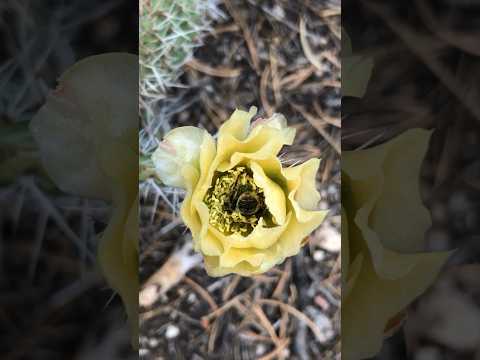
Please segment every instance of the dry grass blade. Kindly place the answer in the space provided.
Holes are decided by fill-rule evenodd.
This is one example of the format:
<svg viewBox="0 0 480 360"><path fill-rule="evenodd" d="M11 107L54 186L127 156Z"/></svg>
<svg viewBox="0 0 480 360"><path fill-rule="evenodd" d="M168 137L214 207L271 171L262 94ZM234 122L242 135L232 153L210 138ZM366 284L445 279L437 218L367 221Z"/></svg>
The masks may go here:
<svg viewBox="0 0 480 360"><path fill-rule="evenodd" d="M222 66L212 67L194 58L192 58L185 64L190 68L208 75L216 77L227 78L234 78L240 76L241 72L241 69L234 68L230 68Z"/></svg>
<svg viewBox="0 0 480 360"><path fill-rule="evenodd" d="M274 109L271 105L268 100L267 93L268 83L270 72L270 67L266 66L262 74L260 82L260 94L262 105L267 115L267 117L271 117L274 113Z"/></svg>
<svg viewBox="0 0 480 360"><path fill-rule="evenodd" d="M282 340L278 346L273 351L269 353L264 356L261 357L257 360L271 360L276 358L280 356L286 347L290 344L290 340L288 339L284 339L286 340Z"/></svg>
<svg viewBox="0 0 480 360"><path fill-rule="evenodd" d="M288 259L285 266L284 270L272 295L272 297L276 298L280 298L281 295L284 289L291 274L291 259Z"/></svg>
<svg viewBox="0 0 480 360"><path fill-rule="evenodd" d="M278 61L277 59L278 55L274 46L273 45L270 49L269 54L270 65L272 81L272 85L274 96L276 106L278 107L282 100L281 89L280 79L278 71Z"/></svg>
<svg viewBox="0 0 480 360"><path fill-rule="evenodd" d="M272 342L272 338L268 336L261 335L249 330L245 330L240 333L240 336L245 338L251 341L270 342Z"/></svg>
<svg viewBox="0 0 480 360"><path fill-rule="evenodd" d="M218 317L214 322L211 328L210 335L209 334L208 345L207 350L209 354L213 353L215 346L215 339L216 341L219 326L219 322Z"/></svg>
<svg viewBox="0 0 480 360"><path fill-rule="evenodd" d="M202 317L202 320L207 321L211 319L219 316L228 310L232 307L237 306L242 295L237 295L237 296L233 298L214 311Z"/></svg>
<svg viewBox="0 0 480 360"><path fill-rule="evenodd" d="M311 63L313 65L320 71L323 72L324 70L324 66L322 65L320 57L314 53L310 46L308 42L307 35L307 31L305 21L303 18L301 18L299 27L300 33L300 39L302 47L303 50L306 57Z"/></svg>
<svg viewBox="0 0 480 360"><path fill-rule="evenodd" d="M258 304L253 304L252 306L252 310L260 322L262 326L267 332L272 339L272 340L278 347L280 344L280 340L277 335L271 323L261 308Z"/></svg>
<svg viewBox="0 0 480 360"><path fill-rule="evenodd" d="M225 290L222 295L222 299L223 301L227 301L230 297L239 283L241 279L242 278L238 275L235 275L232 279L228 286L225 289Z"/></svg>
<svg viewBox="0 0 480 360"><path fill-rule="evenodd" d="M341 8L333 8L329 9L318 10L318 15L322 18L323 18L342 15L341 14Z"/></svg>
<svg viewBox="0 0 480 360"><path fill-rule="evenodd" d="M314 108L316 112L323 120L329 124L334 126L338 128L341 128L341 119L332 117L325 113L324 113L319 104L316 100L314 103Z"/></svg>
<svg viewBox="0 0 480 360"><path fill-rule="evenodd" d="M212 309L214 311L218 309L218 306L214 300L210 295L205 289L189 277L185 276L183 279L183 281L192 287L209 305Z"/></svg>
<svg viewBox="0 0 480 360"><path fill-rule="evenodd" d="M280 87L284 86L286 90L293 90L297 88L314 73L315 69L316 68L312 65L307 66L307 67L300 69L294 73L284 77L280 82Z"/></svg>
<svg viewBox="0 0 480 360"><path fill-rule="evenodd" d="M341 154L341 146L338 140L333 138L325 129L325 124L321 120L309 113L302 107L292 103L292 107L294 107L297 111L301 113L306 120L317 130L320 134L333 148L338 154Z"/></svg>
<svg viewBox="0 0 480 360"><path fill-rule="evenodd" d="M254 39L250 30L243 16L239 13L230 0L225 0L224 2L227 9L235 21L241 28L250 54L254 69L258 74L260 71L260 62Z"/></svg>

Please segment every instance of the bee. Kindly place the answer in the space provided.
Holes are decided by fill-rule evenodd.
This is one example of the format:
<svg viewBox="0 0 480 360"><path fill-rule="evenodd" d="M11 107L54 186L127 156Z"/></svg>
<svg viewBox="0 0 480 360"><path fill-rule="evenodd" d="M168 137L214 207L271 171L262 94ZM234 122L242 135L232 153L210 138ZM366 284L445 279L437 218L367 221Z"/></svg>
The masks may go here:
<svg viewBox="0 0 480 360"><path fill-rule="evenodd" d="M242 215L246 216L250 216L256 214L260 210L261 206L261 202L258 194L252 191L244 192L238 196L236 203L236 208Z"/></svg>

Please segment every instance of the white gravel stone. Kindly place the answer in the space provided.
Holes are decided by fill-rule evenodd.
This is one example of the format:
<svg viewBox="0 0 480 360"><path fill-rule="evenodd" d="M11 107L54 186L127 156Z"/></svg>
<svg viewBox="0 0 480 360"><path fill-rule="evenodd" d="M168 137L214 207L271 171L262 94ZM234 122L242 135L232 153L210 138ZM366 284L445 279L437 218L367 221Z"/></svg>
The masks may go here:
<svg viewBox="0 0 480 360"><path fill-rule="evenodd" d="M320 262L324 260L325 258L325 252L321 250L316 250L313 255L313 259L317 262Z"/></svg>
<svg viewBox="0 0 480 360"><path fill-rule="evenodd" d="M266 346L263 344L258 344L255 351L257 356L261 356L261 355L265 354L266 350Z"/></svg>
<svg viewBox="0 0 480 360"><path fill-rule="evenodd" d="M324 225L318 230L318 234L320 238L320 246L325 250L332 253L336 253L340 252L341 248L341 237L339 231L330 225Z"/></svg>
<svg viewBox="0 0 480 360"><path fill-rule="evenodd" d="M149 346L153 348L157 347L159 343L158 339L154 338L150 338L152 339L149 339Z"/></svg>
<svg viewBox="0 0 480 360"><path fill-rule="evenodd" d="M177 337L179 335L180 331L178 327L170 324L167 328L165 333L165 337L168 339L172 339Z"/></svg>

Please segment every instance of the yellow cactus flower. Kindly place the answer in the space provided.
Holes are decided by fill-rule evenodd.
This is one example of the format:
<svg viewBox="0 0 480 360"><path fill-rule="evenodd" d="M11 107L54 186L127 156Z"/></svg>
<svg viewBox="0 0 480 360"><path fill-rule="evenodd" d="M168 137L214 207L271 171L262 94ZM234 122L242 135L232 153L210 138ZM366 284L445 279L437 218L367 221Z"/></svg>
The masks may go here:
<svg viewBox="0 0 480 360"><path fill-rule="evenodd" d="M429 253L423 252L425 245L425 232L431 224L430 215L422 203L420 196L419 174L422 161L428 145L430 131L415 129L406 132L389 142L368 149L356 151L343 151L342 156L342 338L342 359L351 360L368 358L376 354L380 350L384 337L399 320L406 307L431 285L450 253L446 252Z"/></svg>
<svg viewBox="0 0 480 360"><path fill-rule="evenodd" d="M69 69L60 77L58 88L48 96L47 101L31 122L31 130L40 150L43 165L55 184L63 191L89 198L105 199L113 204L113 213L107 228L101 236L98 252L98 261L101 269L111 287L119 293L128 313L134 347L138 345L138 202L137 198L138 186L138 96L138 56L118 53L93 56L79 62Z"/></svg>
<svg viewBox="0 0 480 360"><path fill-rule="evenodd" d="M277 113L268 119L259 120L250 126L250 122L257 110L253 106L249 112L236 110L220 129L217 141L205 130L193 127L181 127L173 130L165 136L164 140L152 157L159 178L167 185L185 187L187 192L181 211L182 219L192 232L195 249L204 255L206 271L212 276L221 276L232 273L248 276L265 272L288 257L298 253L307 235L320 225L328 212L316 210L320 196L315 186L315 177L320 163L320 159L311 159L299 166L283 168L278 156L283 145L292 145L296 130L287 126L286 119Z"/></svg>

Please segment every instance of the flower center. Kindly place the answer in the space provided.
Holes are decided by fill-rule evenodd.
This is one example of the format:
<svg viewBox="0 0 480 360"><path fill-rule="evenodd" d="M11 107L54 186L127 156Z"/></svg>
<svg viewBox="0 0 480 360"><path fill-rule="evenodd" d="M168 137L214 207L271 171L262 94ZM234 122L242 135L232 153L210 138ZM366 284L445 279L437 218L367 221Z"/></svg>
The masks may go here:
<svg viewBox="0 0 480 360"><path fill-rule="evenodd" d="M260 218L268 213L265 203L265 197L262 189L255 184L251 170L243 166L239 166L225 172L220 172L215 175L212 185L207 192L204 201L209 210L209 223L227 236L236 233L246 236L251 233L260 220Z"/></svg>

